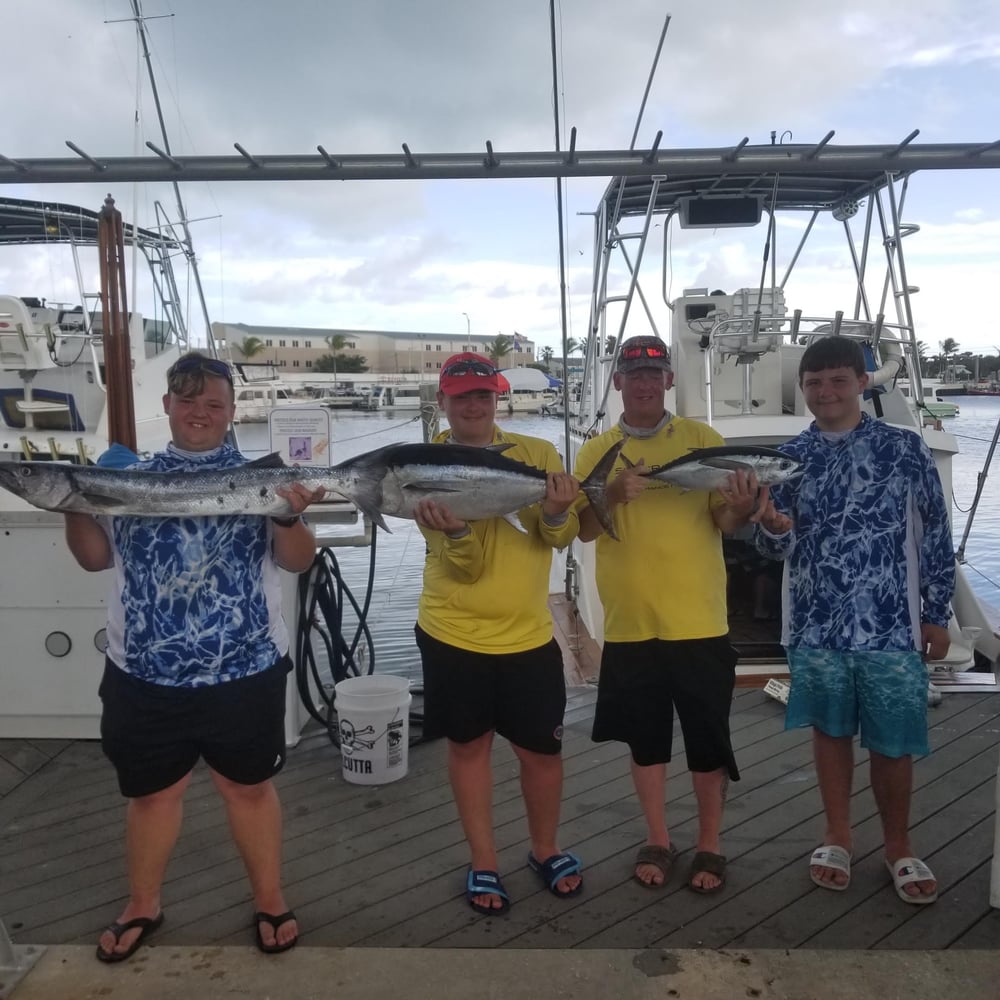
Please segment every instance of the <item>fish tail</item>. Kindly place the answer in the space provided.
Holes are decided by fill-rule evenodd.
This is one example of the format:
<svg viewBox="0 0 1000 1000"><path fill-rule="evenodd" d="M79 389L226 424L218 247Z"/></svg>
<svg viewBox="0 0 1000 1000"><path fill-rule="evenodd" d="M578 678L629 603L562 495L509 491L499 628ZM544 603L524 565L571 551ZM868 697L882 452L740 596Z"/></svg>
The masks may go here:
<svg viewBox="0 0 1000 1000"><path fill-rule="evenodd" d="M607 481L617 458L627 439L624 438L611 446L580 486L586 496L595 515L607 534L613 539L618 540L612 515L607 500Z"/></svg>
<svg viewBox="0 0 1000 1000"><path fill-rule="evenodd" d="M381 513L382 491L375 477L362 475L353 480L331 477L321 481L324 487L347 498L366 516L380 528L388 533L392 533Z"/></svg>

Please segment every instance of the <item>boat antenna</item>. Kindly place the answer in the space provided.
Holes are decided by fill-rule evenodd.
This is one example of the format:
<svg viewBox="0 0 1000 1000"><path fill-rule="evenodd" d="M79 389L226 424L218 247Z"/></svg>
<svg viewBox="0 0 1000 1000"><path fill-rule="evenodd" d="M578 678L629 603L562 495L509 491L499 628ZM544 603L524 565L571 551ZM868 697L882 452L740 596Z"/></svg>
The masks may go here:
<svg viewBox="0 0 1000 1000"><path fill-rule="evenodd" d="M656 50L647 80L629 147L630 151L634 150L638 133L648 97L657 68L659 59L672 15L666 14Z"/></svg>
<svg viewBox="0 0 1000 1000"><path fill-rule="evenodd" d="M171 180L180 223L184 234L183 244L185 248L185 254L190 265L205 325L207 346L214 357L217 353L206 301L195 254L186 211L182 198L179 183L175 180ZM141 0L130 0L134 15L132 19L136 24L138 37L146 67L165 153L168 158L172 156L169 138L164 119L150 53L145 25L146 18L142 13ZM175 16L171 14L156 17ZM148 146L157 152L148 142Z"/></svg>
<svg viewBox="0 0 1000 1000"><path fill-rule="evenodd" d="M558 244L561 331L563 366L563 411L565 439L567 443L567 453L564 461L569 464L568 444L570 440L568 360L568 313L562 176L556 175ZM549 6L550 20L550 38L553 93L554 148L556 152L561 152L559 105L559 73L558 68L555 0L550 0ZM575 146L576 128L571 130L571 151Z"/></svg>

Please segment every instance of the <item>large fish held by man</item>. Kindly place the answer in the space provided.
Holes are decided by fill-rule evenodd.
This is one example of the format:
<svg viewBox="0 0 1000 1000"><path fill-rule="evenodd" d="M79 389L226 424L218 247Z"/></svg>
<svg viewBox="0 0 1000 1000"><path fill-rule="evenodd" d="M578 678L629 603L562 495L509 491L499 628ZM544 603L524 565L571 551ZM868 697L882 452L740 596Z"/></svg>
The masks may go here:
<svg viewBox="0 0 1000 1000"><path fill-rule="evenodd" d="M686 491L725 489L733 472L754 473L759 487L770 486L783 482L800 474L800 462L777 450L755 445L727 445L716 447L696 449L662 466L651 468L640 473L649 478L673 484Z"/></svg>
<svg viewBox="0 0 1000 1000"><path fill-rule="evenodd" d="M482 448L453 444L398 444L371 451L329 468L285 466L277 454L233 468L199 472L165 473L41 462L0 463L0 485L38 508L57 512L140 517L164 517L290 514L290 506L276 489L300 483L344 496L387 532L383 515L412 519L416 505L427 498L448 507L456 518L468 521L504 516L513 522L516 512L542 500L546 492L546 472L503 456L504 446ZM609 531L611 523L606 500L606 481L623 442L612 447L581 486L602 525Z"/></svg>

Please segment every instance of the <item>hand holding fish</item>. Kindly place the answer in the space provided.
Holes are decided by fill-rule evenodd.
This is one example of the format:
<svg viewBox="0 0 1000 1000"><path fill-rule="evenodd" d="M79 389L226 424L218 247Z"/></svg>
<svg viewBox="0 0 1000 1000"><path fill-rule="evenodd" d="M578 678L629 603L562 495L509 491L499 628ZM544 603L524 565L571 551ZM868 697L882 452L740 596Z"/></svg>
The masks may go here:
<svg viewBox="0 0 1000 1000"><path fill-rule="evenodd" d="M458 535L466 533L468 526L467 522L454 516L447 506L426 498L415 505L413 513L413 517L420 526L429 530L440 531L449 535Z"/></svg>
<svg viewBox="0 0 1000 1000"><path fill-rule="evenodd" d="M768 487L761 487L754 471L750 469L746 471L738 470L730 474L728 484L717 491L725 502L727 518L739 526L748 523L758 523L765 514L770 503Z"/></svg>
<svg viewBox="0 0 1000 1000"><path fill-rule="evenodd" d="M321 486L313 489L301 483L297 482L285 487L279 487L274 491L287 500L290 508L290 516L300 516L308 506L321 500L326 494L326 489Z"/></svg>
<svg viewBox="0 0 1000 1000"><path fill-rule="evenodd" d="M794 523L791 518L786 515L779 512L774 508L773 503L769 502L767 508L761 511L761 516L759 522L763 528L771 534L776 536L785 534L792 529Z"/></svg>
<svg viewBox="0 0 1000 1000"><path fill-rule="evenodd" d="M551 472L547 474L546 493L542 503L542 512L550 517L556 517L567 511L575 499L579 491L579 483L573 476L565 472Z"/></svg>
<svg viewBox="0 0 1000 1000"><path fill-rule="evenodd" d="M622 470L608 488L607 493L608 498L612 505L625 504L639 497L648 484L647 469L644 459L640 459L639 462L628 466Z"/></svg>

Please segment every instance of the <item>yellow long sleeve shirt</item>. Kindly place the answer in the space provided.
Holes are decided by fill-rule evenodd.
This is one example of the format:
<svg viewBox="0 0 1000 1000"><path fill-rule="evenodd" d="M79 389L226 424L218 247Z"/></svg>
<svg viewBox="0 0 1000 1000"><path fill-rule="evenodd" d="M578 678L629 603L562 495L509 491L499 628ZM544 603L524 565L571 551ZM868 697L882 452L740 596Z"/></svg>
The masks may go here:
<svg viewBox="0 0 1000 1000"><path fill-rule="evenodd" d="M520 652L546 644L554 635L548 602L552 549L567 546L579 529L577 514L571 510L564 524L555 527L544 524L540 502L518 512L525 532L521 532L501 517L469 522L470 534L451 540L443 532L422 530L428 546L417 620L420 628L437 640L461 648L488 654ZM504 456L549 472L564 469L554 446L542 440L495 429L493 442L511 444ZM447 439L447 431L435 438L435 444Z"/></svg>
<svg viewBox="0 0 1000 1000"><path fill-rule="evenodd" d="M713 519L712 507L723 502L717 494L704 491L685 491L675 485L652 480L638 498L614 510L618 542L603 534L597 538L596 582L605 613L605 641L634 642L652 639L674 640L716 637L727 632L726 576L721 535ZM622 456L635 465L643 459L647 467L659 466L687 454L693 448L721 446L725 441L716 431L703 423L675 416L651 438L629 438L612 472L611 481L624 466ZM573 474L582 481L608 449L624 435L617 426L582 445ZM577 509L586 500L577 500Z"/></svg>

